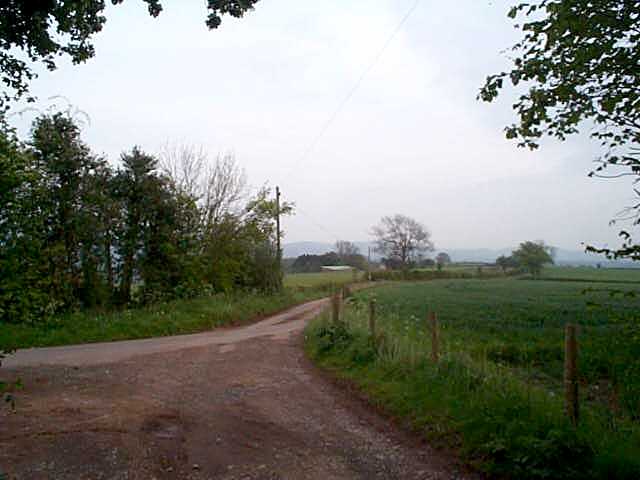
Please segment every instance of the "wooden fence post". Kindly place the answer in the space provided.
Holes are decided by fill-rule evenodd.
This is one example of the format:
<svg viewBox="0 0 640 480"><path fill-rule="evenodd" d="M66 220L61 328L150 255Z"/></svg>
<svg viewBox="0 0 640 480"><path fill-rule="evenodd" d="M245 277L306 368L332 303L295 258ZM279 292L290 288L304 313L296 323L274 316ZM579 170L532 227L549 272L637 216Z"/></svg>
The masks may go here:
<svg viewBox="0 0 640 480"><path fill-rule="evenodd" d="M437 317L435 312L430 312L428 317L429 325L431 332L431 358L434 363L437 363L439 359L439 330Z"/></svg>
<svg viewBox="0 0 640 480"><path fill-rule="evenodd" d="M376 303L375 299L370 299L369 304L369 327L371 335L374 339L376 336L376 322L375 315Z"/></svg>
<svg viewBox="0 0 640 480"><path fill-rule="evenodd" d="M578 348L576 334L576 326L572 324L568 324L565 328L565 354L564 373L565 395L565 407L566 413L573 425L577 426L579 419L578 373L577 360Z"/></svg>
<svg viewBox="0 0 640 480"><path fill-rule="evenodd" d="M351 290L351 287L347 284L343 286L342 294L344 299L350 298L352 294Z"/></svg>
<svg viewBox="0 0 640 480"><path fill-rule="evenodd" d="M340 321L341 299L341 295L340 290L336 289L333 294L331 299L332 303L332 320L334 325L337 325Z"/></svg>

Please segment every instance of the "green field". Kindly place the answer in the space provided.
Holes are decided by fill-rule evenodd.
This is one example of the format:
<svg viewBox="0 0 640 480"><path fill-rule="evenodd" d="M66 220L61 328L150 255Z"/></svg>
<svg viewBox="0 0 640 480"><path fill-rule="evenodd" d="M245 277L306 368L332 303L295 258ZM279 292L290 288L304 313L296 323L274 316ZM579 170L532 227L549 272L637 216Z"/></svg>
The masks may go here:
<svg viewBox="0 0 640 480"><path fill-rule="evenodd" d="M285 275L284 280L285 287L302 288L314 288L326 286L340 286L354 281L354 272L323 272L321 273L298 273ZM362 276L362 272L356 272L357 278L359 280Z"/></svg>
<svg viewBox="0 0 640 480"><path fill-rule="evenodd" d="M632 358L633 353L617 343L622 336L614 333L637 320L640 312L640 297L628 298L622 294L611 296L609 284L592 283L499 279L490 281L474 280L447 280L418 284L401 284L379 289L367 295L375 295L380 305L381 314L392 322L388 325L394 335L403 334L416 341L424 338L426 311L430 310L437 313L443 332L442 338L445 351L466 351L476 357L486 354L488 358L528 368L532 365L541 372L557 380L561 380L563 326L567 323L582 324L582 373L585 379L597 379L601 373L610 378L615 377L617 365L610 356L611 349ZM628 285L615 286L622 292L634 292L638 288Z"/></svg>
<svg viewBox="0 0 640 480"><path fill-rule="evenodd" d="M498 272L502 270L499 267L491 265L484 265L480 264L476 265L451 263L453 264L448 264L442 267L442 271L457 272L463 272L471 274L477 274L479 267L482 272ZM437 267L432 267L428 268L422 268L418 270L431 271L437 270Z"/></svg>
<svg viewBox="0 0 640 480"><path fill-rule="evenodd" d="M640 478L640 296L631 296L640 286L615 283L510 279L482 280L441 280L417 283L399 283L356 294L345 312L348 328L334 327L324 318L311 325L307 333L309 354L319 363L356 382L371 399L397 416L404 417L427 436L460 448L467 457L489 473L524 478ZM582 417L579 427L574 430L562 412L563 326L569 322L579 324L581 401ZM442 359L436 366L430 361L430 337L425 320L428 309L437 313L440 325ZM374 347L367 328L368 299L377 298L377 326L381 335ZM630 278L627 271L593 271L602 278L622 282ZM566 269L545 273L567 275Z"/></svg>
<svg viewBox="0 0 640 480"><path fill-rule="evenodd" d="M603 282L640 283L640 269L622 268L601 268L601 269L590 267L574 267L552 266L544 269L541 278L546 279L574 280L595 281Z"/></svg>

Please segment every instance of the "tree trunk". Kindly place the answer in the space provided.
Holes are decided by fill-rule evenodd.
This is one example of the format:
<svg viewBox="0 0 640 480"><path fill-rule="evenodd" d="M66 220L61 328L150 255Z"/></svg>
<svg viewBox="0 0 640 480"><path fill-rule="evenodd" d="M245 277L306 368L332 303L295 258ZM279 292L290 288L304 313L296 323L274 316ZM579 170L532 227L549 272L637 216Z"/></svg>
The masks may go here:
<svg viewBox="0 0 640 480"><path fill-rule="evenodd" d="M131 299L131 289L133 274L133 258L134 260L133 250L129 249L126 254L124 258L122 280L120 288L120 301L124 304L129 303Z"/></svg>
<svg viewBox="0 0 640 480"><path fill-rule="evenodd" d="M114 295L114 279L112 257L111 251L112 245L112 237L110 232L107 232L105 239L105 243L104 247L105 251L105 260L107 275L107 281L110 299L112 299Z"/></svg>

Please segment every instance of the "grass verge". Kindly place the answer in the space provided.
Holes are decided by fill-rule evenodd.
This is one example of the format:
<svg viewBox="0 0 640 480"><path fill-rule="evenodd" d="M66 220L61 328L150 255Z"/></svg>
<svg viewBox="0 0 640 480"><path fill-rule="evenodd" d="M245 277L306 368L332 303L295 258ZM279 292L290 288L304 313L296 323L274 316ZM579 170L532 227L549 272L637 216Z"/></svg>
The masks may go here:
<svg viewBox="0 0 640 480"><path fill-rule="evenodd" d="M323 285L307 289L285 289L281 294L269 295L246 293L230 295L221 294L212 296L154 304L147 307L102 313L87 311L75 312L56 317L48 321L31 324L0 324L0 350L4 348L21 348L51 346L155 337L199 332L222 326L246 322L261 316L272 314L291 306L322 297L327 294L327 290Z"/></svg>

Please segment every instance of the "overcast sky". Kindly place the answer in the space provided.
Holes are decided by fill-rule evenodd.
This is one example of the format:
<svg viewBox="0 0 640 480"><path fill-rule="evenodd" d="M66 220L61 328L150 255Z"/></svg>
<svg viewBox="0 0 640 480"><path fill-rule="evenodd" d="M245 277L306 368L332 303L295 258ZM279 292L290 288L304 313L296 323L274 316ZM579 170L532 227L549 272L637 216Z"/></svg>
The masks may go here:
<svg viewBox="0 0 640 480"><path fill-rule="evenodd" d="M254 11L241 20L225 18L219 30L207 30L205 0L163 0L164 11L156 20L148 16L142 1L129 1L118 7L108 6L106 28L95 37L96 57L80 67L61 62L57 72L45 72L31 85L43 108L51 96L60 95L91 116L83 137L92 148L116 163L120 152L137 144L149 152L158 152L167 141L205 146L212 156L231 150L247 172L251 185L280 184L285 199L296 202L297 215L284 221L288 241L368 240L370 227L383 215L404 213L428 225L438 248L508 247L529 239L543 239L555 246L579 250L581 242L615 245L618 227L609 227L609 220L633 199L629 182L587 179L598 149L585 136L562 143L548 141L536 152L523 151L504 138L503 127L513 119L509 95L493 105L475 101L485 76L508 67L505 51L519 37L505 14L513 1L462 0L454 2L422 0L317 143L319 133L379 53L415 0L262 0ZM33 116L25 115L16 120L24 132Z"/></svg>

